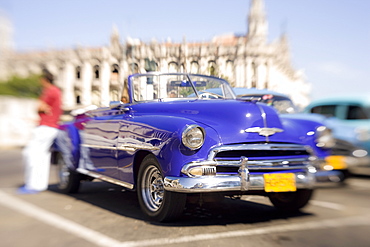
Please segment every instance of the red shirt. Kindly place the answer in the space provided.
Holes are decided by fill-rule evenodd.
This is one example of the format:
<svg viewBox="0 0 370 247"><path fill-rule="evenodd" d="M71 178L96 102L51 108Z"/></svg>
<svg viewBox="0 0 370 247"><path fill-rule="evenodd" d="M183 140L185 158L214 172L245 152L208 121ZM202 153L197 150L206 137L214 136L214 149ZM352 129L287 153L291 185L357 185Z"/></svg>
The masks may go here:
<svg viewBox="0 0 370 247"><path fill-rule="evenodd" d="M40 119L40 125L43 125L51 127L58 128L58 123L62 112L61 107L61 93L58 87L51 85L43 90L40 100L44 102L48 105L50 106L50 112L48 113L39 113Z"/></svg>

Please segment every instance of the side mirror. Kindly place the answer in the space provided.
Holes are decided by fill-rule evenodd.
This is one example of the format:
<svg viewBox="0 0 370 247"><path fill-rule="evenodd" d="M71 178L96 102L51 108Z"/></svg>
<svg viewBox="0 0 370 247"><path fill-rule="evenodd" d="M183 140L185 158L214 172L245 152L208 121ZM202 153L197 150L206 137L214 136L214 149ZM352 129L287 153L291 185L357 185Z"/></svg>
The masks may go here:
<svg viewBox="0 0 370 247"><path fill-rule="evenodd" d="M109 104L109 108L112 109L116 109L123 105L124 104L120 101L111 101Z"/></svg>
<svg viewBox="0 0 370 247"><path fill-rule="evenodd" d="M123 111L123 112L127 112L131 110L130 109L129 107L121 107L125 105L126 104L120 101L112 101L109 103L109 107L111 110L115 109L119 109Z"/></svg>
<svg viewBox="0 0 370 247"><path fill-rule="evenodd" d="M70 114L75 117L79 115L81 115L85 114L90 111L96 110L98 107L95 105L91 105L89 106L88 106L84 108L80 108L78 109L72 110Z"/></svg>

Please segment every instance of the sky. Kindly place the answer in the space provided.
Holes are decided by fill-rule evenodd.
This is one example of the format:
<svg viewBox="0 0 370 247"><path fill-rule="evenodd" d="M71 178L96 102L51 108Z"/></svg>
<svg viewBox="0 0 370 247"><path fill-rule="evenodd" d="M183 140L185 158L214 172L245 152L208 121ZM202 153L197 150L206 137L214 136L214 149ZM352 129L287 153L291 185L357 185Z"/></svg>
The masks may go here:
<svg viewBox="0 0 370 247"><path fill-rule="evenodd" d="M123 43L130 37L148 42L154 39L160 42L170 39L174 42L181 42L185 37L188 42L207 41L218 35L234 33L244 35L247 31L247 18L251 0L120 0L0 0L0 11L11 20L14 31L13 37L16 51L22 51L73 48L80 45L94 47L108 45L114 25L118 30ZM312 84L311 99L313 100L336 94L353 94L366 92L370 94L370 0L264 0L269 29L268 40L272 42L280 37L283 33L287 35L292 56L292 64L295 69L304 71L307 81Z"/></svg>

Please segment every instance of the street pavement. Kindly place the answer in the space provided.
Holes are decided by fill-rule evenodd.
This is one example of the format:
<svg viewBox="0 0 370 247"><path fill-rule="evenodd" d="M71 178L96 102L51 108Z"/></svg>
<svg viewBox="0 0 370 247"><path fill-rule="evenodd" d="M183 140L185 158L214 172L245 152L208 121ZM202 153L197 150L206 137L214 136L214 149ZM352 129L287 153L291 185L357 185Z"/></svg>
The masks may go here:
<svg viewBox="0 0 370 247"><path fill-rule="evenodd" d="M59 247L66 246L70 247L99 246L109 247L120 246L221 246L336 246L370 246L369 234L370 226L370 177L353 177L348 179L346 185L330 184L325 185L316 190L313 200L299 213L282 213L276 210L265 197L244 196L240 199L232 199L228 198L221 202L188 205L183 215L178 221L170 223L158 223L148 221L140 210L136 194L115 185L97 181L82 184L80 193L69 195L59 193L55 186L56 180L55 167L51 167L49 190L35 195L20 195L15 192L23 182L23 169L20 149L0 150L0 246L32 247L45 246Z"/></svg>

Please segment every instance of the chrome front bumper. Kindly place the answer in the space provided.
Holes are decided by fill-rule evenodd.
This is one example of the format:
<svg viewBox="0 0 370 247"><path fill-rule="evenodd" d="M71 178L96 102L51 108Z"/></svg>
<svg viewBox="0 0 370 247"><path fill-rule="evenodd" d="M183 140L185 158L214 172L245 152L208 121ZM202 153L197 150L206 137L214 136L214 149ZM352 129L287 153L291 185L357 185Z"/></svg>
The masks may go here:
<svg viewBox="0 0 370 247"><path fill-rule="evenodd" d="M243 175L235 176L213 176L191 177L173 177L169 176L164 178L164 186L165 190L175 192L188 193L211 192L217 192L238 191L243 192L255 190L264 190L264 178L263 174L252 174L248 173L243 179ZM296 185L297 189L313 189L315 182L315 174L308 172L296 172L295 177ZM289 173L289 169L285 172Z"/></svg>
<svg viewBox="0 0 370 247"><path fill-rule="evenodd" d="M312 189L315 184L315 175L316 169L313 165L317 158L313 156L307 157L278 158L272 159L267 158L264 160L249 160L244 156L239 156L241 161L223 160L216 160L215 156L219 153L231 151L246 151L250 153L262 151L261 156L268 152L283 152L288 151L288 156L291 152L298 152L302 155L307 151L305 147L299 145L269 144L245 144L241 145L233 145L217 147L210 151L208 158L205 161L193 162L187 164L182 168L181 172L184 176L166 176L164 179L164 189L168 191L187 193L212 192L224 192L233 191L237 192L258 191L265 191L265 183L264 174L273 173L294 173L295 185L296 189ZM217 167L231 167L238 168L238 172L228 173L217 172ZM195 173L191 171L194 168L202 168ZM201 169L201 174L198 173ZM275 153L271 156L277 155Z"/></svg>

